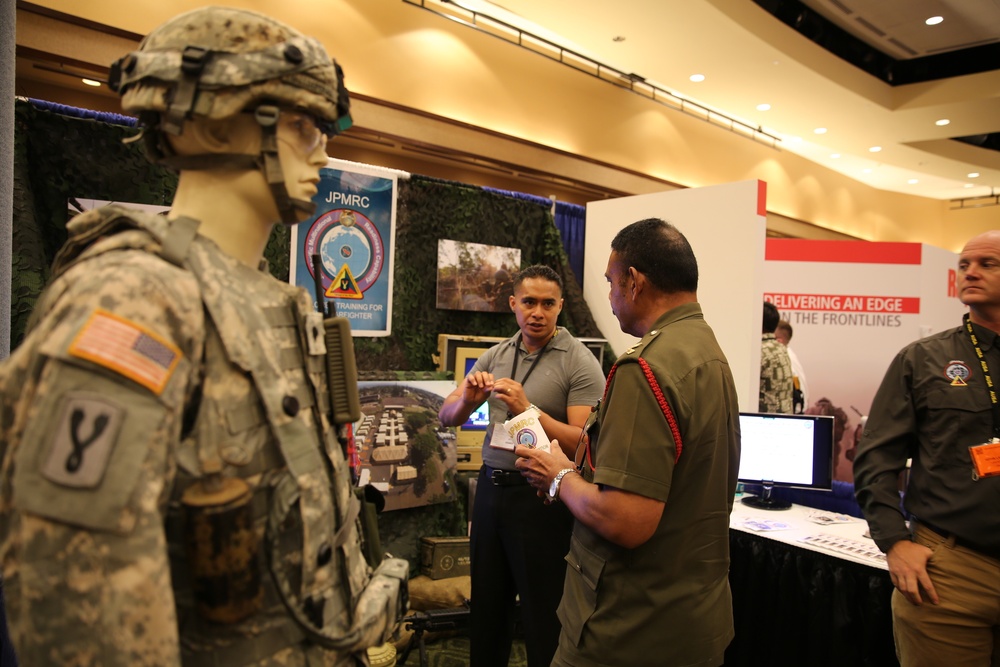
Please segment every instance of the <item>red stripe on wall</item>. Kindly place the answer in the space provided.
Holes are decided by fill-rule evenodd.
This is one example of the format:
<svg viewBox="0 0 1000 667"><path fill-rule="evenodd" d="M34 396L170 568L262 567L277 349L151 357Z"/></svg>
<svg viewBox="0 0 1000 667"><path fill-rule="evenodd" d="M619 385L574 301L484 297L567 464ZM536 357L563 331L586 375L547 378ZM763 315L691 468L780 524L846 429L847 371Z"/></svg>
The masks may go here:
<svg viewBox="0 0 1000 667"><path fill-rule="evenodd" d="M757 216L766 217L766 199L767 183L758 179L757 213Z"/></svg>
<svg viewBox="0 0 1000 667"><path fill-rule="evenodd" d="M922 245L918 243L854 241L785 239L766 239L765 259L769 261L792 261L919 265L922 260Z"/></svg>

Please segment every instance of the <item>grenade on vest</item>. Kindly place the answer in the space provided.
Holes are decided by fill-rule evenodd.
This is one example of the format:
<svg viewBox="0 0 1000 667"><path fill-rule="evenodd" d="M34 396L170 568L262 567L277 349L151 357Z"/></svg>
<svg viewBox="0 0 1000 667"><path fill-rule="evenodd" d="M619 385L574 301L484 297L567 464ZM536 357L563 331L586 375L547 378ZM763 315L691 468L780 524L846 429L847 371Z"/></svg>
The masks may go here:
<svg viewBox="0 0 1000 667"><path fill-rule="evenodd" d="M185 518L185 540L190 573L198 611L205 619L221 623L235 623L250 616L261 608L263 592L258 557L259 541L254 528L251 507L252 491L243 479L222 477L220 461L206 461L203 466L204 477L187 488L182 496Z"/></svg>

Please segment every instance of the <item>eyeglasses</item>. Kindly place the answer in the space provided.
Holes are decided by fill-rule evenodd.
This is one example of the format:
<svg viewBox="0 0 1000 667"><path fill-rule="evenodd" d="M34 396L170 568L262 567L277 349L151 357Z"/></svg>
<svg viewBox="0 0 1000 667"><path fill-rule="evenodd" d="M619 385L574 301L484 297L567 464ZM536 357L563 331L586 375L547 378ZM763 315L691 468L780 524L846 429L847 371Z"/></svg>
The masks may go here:
<svg viewBox="0 0 1000 667"><path fill-rule="evenodd" d="M297 111L281 110L278 121L278 138L285 141L302 154L307 156L312 154L321 143L325 143L327 135L314 116L304 112Z"/></svg>

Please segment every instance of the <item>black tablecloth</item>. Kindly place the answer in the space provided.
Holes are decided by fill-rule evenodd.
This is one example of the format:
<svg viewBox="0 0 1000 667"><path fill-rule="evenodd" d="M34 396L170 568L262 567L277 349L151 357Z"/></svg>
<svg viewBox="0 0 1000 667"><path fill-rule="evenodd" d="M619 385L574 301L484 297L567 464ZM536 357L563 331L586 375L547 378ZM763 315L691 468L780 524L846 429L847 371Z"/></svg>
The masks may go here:
<svg viewBox="0 0 1000 667"><path fill-rule="evenodd" d="M731 558L730 580L733 593L736 636L726 653L726 667L756 666L779 667L893 667L898 665L894 652L890 600L893 589L888 572L756 535L730 530Z"/></svg>

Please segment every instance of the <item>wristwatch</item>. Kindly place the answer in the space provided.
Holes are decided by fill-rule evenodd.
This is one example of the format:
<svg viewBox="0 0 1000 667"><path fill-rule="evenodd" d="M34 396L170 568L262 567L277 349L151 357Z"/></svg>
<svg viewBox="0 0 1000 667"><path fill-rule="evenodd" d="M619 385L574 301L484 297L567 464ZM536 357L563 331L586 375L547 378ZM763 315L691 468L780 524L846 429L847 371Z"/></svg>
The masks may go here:
<svg viewBox="0 0 1000 667"><path fill-rule="evenodd" d="M567 473L575 472L575 468L565 468L558 472L551 483L548 492L548 496L551 501L557 500L558 498L560 487L563 478Z"/></svg>

